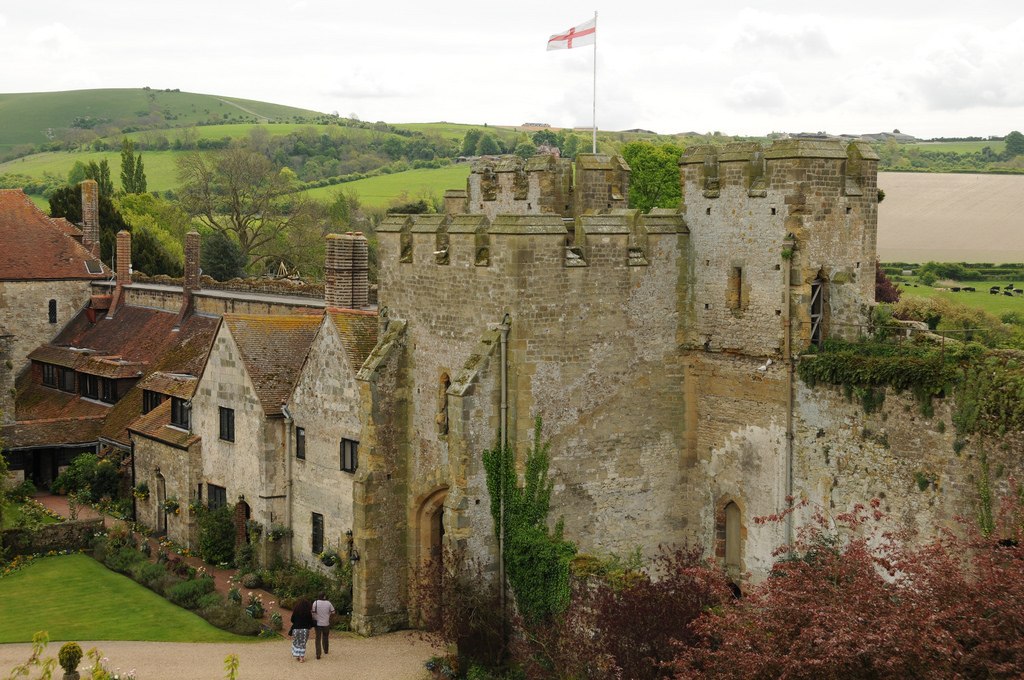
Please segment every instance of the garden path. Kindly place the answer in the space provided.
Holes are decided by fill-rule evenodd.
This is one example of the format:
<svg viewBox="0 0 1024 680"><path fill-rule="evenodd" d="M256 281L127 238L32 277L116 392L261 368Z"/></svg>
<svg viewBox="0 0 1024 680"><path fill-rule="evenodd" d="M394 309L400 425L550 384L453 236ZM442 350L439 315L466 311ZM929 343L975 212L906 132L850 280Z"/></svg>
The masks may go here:
<svg viewBox="0 0 1024 680"><path fill-rule="evenodd" d="M216 679L225 677L224 658L234 653L240 658L238 680L279 680L290 677L314 680L343 677L364 680L419 680L429 677L423 663L430 657L441 653L441 648L419 633L404 631L365 639L352 634L332 634L331 653L320 660L316 660L311 640L307 649L307 662L301 666L291 658L289 641L280 639L247 643L169 643L116 641L79 641L84 650L97 647L109 660L108 668L133 669L138 680ZM0 674L25 661L31 652L31 644L0 644ZM60 644L54 642L48 647L46 656L55 656ZM87 668L84 659L78 670Z"/></svg>

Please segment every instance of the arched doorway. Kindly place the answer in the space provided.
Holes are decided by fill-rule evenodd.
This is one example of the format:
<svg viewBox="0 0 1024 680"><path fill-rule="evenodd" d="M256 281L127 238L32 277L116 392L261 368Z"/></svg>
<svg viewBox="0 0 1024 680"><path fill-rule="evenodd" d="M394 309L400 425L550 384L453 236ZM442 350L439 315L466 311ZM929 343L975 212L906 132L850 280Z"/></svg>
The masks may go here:
<svg viewBox="0 0 1024 680"><path fill-rule="evenodd" d="M414 618L421 625L428 628L434 628L439 624L443 598L444 554L444 504L449 490L445 487L432 492L421 502L415 518L416 553L414 571L414 600L413 604Z"/></svg>
<svg viewBox="0 0 1024 680"><path fill-rule="evenodd" d="M247 522L250 518L251 512L249 505L241 498L236 505L234 511L233 522L235 530L235 535L236 547L240 547L246 544L249 539L247 529Z"/></svg>

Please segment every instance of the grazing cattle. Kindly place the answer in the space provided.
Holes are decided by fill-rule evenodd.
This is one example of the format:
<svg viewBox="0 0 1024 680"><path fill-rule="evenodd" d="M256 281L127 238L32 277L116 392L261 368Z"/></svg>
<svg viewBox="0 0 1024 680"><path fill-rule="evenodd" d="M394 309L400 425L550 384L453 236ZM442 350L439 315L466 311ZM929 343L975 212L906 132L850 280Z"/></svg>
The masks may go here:
<svg viewBox="0 0 1024 680"><path fill-rule="evenodd" d="M961 288L959 287L951 287L950 290L955 293L961 291Z"/></svg>
<svg viewBox="0 0 1024 680"><path fill-rule="evenodd" d="M1008 290L1004 290L1003 293L1003 295L1013 297L1014 293L1013 291Z"/></svg>
<svg viewBox="0 0 1024 680"><path fill-rule="evenodd" d="M1014 289L1012 292L1016 295L1024 295L1024 289Z"/></svg>
<svg viewBox="0 0 1024 680"><path fill-rule="evenodd" d="M990 294L997 295L999 294L1001 290L999 286L993 286L989 289Z"/></svg>
<svg viewBox="0 0 1024 680"><path fill-rule="evenodd" d="M963 287L962 290L966 292L976 292L976 288L972 286L970 287Z"/></svg>
<svg viewBox="0 0 1024 680"><path fill-rule="evenodd" d="M1015 286L1015 284L1013 283L1009 283L1009 284L1005 286L1005 290L1013 290Z"/></svg>

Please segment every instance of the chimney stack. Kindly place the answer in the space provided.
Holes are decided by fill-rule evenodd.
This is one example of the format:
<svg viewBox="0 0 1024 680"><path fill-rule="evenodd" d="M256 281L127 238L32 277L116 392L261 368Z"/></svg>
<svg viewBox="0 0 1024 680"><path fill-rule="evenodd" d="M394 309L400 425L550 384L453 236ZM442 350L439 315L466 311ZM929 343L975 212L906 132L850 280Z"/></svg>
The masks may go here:
<svg viewBox="0 0 1024 680"><path fill-rule="evenodd" d="M131 233L125 230L120 230L116 237L116 263L117 285L122 286L132 285Z"/></svg>
<svg viewBox="0 0 1024 680"><path fill-rule="evenodd" d="M82 218L81 226L83 234L81 243L96 257L100 257L100 230L98 210L98 185L96 181L91 179L86 179L81 184Z"/></svg>
<svg viewBox="0 0 1024 680"><path fill-rule="evenodd" d="M326 237L325 283L325 304L329 307L353 309L362 309L368 305L368 243L362 232L349 232L344 235L330 234Z"/></svg>
<svg viewBox="0 0 1024 680"><path fill-rule="evenodd" d="M200 234L193 230L185 234L184 259L184 272L182 288L182 305L175 328L179 328L182 322L192 313L194 306L193 292L201 288L200 273Z"/></svg>
<svg viewBox="0 0 1024 680"><path fill-rule="evenodd" d="M120 230L116 236L116 284L109 308L106 314L107 319L113 318L124 300L124 286L131 285L131 233L125 230Z"/></svg>

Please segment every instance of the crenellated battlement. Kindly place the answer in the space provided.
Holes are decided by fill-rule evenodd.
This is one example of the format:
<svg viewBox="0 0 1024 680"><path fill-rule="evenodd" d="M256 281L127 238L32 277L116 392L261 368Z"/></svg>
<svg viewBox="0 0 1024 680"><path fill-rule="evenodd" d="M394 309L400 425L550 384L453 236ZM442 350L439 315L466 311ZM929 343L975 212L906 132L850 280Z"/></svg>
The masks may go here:
<svg viewBox="0 0 1024 680"><path fill-rule="evenodd" d="M710 144L686 148L679 161L681 180L685 188L688 183L699 185L704 198L720 198L722 186L736 186L745 188L749 198L766 198L769 188L798 193L802 181L814 180L817 176L834 177L835 183L823 183L820 187L834 190L836 196L862 196L867 185L876 185L878 156L868 143L855 141L845 146L840 141L820 140L786 139L764 146L755 142L738 142L719 147Z"/></svg>
<svg viewBox="0 0 1024 680"><path fill-rule="evenodd" d="M589 212L627 207L630 169L622 158L600 154L580 154L576 159L575 172L571 161L550 155L538 155L525 160L517 156L486 157L476 162L467 181L467 187L464 196L458 189L446 194L446 212L463 212L484 214L493 219L499 214L536 215L558 215L569 218Z"/></svg>

